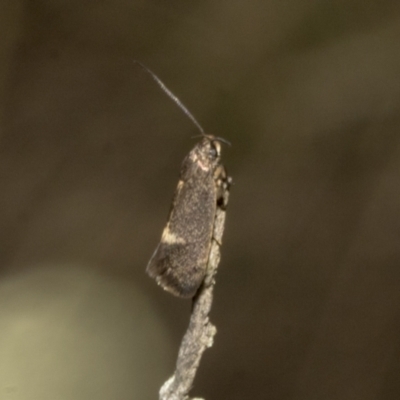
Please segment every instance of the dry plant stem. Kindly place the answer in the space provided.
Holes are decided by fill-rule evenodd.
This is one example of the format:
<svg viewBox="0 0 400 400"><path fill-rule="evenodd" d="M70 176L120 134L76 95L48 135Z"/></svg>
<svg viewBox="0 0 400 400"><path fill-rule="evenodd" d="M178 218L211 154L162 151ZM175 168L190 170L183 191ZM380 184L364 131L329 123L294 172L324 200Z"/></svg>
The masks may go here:
<svg viewBox="0 0 400 400"><path fill-rule="evenodd" d="M214 279L220 259L220 249L224 228L226 211L225 210L228 201L229 193L229 185L227 184L222 189L222 205L217 208L214 231L206 276L203 284L193 301L193 306L188 328L184 336L180 347L175 371L172 377L167 380L160 389L159 396L159 400L189 400L188 394L192 386L202 356L206 348L211 347L216 330L215 326L211 324L208 316L211 308L213 297Z"/></svg>

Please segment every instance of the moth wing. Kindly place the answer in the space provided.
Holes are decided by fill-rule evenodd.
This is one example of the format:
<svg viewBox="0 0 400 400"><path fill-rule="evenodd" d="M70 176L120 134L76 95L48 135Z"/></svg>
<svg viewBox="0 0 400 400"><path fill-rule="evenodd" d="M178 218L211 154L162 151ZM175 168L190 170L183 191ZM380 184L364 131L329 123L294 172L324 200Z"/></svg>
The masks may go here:
<svg viewBox="0 0 400 400"><path fill-rule="evenodd" d="M214 177L210 174L198 173L191 174L189 178L179 181L174 197L167 224L162 234L161 240L146 268L147 273L154 278L163 289L179 297L193 297L204 278L209 255L213 230L217 199Z"/></svg>

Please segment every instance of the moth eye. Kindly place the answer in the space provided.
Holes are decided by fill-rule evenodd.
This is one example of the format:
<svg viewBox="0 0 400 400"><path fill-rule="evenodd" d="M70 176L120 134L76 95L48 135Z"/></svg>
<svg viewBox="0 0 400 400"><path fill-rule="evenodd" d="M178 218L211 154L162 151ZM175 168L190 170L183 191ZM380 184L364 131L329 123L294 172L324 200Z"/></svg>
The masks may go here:
<svg viewBox="0 0 400 400"><path fill-rule="evenodd" d="M209 156L210 158L215 159L219 157L219 155L220 157L221 147L219 143L215 141L210 143Z"/></svg>
<svg viewBox="0 0 400 400"><path fill-rule="evenodd" d="M217 149L215 147L211 147L209 151L209 154L211 158L216 158L218 154Z"/></svg>

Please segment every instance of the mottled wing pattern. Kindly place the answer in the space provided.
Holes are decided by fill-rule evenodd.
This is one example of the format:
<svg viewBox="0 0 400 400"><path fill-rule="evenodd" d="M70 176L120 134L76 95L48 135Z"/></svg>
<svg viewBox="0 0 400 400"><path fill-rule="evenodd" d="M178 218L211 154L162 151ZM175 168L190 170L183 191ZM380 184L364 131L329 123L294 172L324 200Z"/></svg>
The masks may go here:
<svg viewBox="0 0 400 400"><path fill-rule="evenodd" d="M204 278L210 249L215 216L217 199L213 170L204 170L198 163L193 161L190 153L184 161L179 182L174 197L167 224L163 232L161 240L147 267L147 271L150 276L156 279L157 283L172 294L182 297L193 297Z"/></svg>

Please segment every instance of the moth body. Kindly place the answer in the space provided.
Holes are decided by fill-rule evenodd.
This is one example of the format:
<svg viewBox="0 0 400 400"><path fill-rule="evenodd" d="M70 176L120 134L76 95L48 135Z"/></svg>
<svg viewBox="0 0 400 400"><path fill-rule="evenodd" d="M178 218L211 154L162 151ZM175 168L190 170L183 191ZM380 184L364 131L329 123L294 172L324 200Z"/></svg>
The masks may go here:
<svg viewBox="0 0 400 400"><path fill-rule="evenodd" d="M200 142L198 142L185 158L182 164L179 180L173 199L167 222L158 245L146 268L147 273L165 290L177 296L189 298L195 295L205 276L210 251L218 199L220 182L227 179L224 167L221 163L221 144L218 139L210 135L204 135Z"/></svg>

